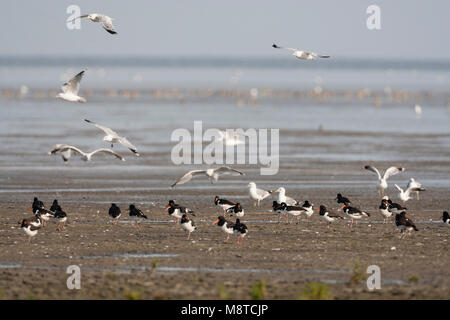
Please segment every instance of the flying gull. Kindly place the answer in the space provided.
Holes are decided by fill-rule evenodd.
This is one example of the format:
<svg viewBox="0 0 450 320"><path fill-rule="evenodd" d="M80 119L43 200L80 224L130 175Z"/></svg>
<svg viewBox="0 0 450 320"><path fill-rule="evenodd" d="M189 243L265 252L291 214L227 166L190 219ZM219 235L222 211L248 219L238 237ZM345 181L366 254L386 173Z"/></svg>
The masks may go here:
<svg viewBox="0 0 450 320"><path fill-rule="evenodd" d="M129 142L126 137L120 137L116 132L111 129L104 126L98 124L89 120L85 119L85 121L95 126L100 129L106 133L106 136L103 137L103 140L111 143L111 148L113 148L113 144L115 143L119 143L125 146L126 147L137 156L141 156L140 155L137 151L136 147Z"/></svg>
<svg viewBox="0 0 450 320"><path fill-rule="evenodd" d="M272 45L273 48L282 49L293 51L292 55L299 59L308 60L312 61L316 59L317 58L328 58L331 56L325 55L320 55L313 52L304 51L293 48L291 48L281 47L275 44Z"/></svg>
<svg viewBox="0 0 450 320"><path fill-rule="evenodd" d="M58 144L54 146L54 149L47 153L50 154L55 154L59 152L63 153L69 150L74 151L82 155L84 161L91 161L91 159L94 154L101 153L106 153L114 155L114 156L123 161L125 161L125 157L124 159L120 154L116 153L110 149L104 149L106 148L99 149L89 153L86 153L76 147L64 144ZM67 153L62 155L65 162L70 158L71 153Z"/></svg>
<svg viewBox="0 0 450 320"><path fill-rule="evenodd" d="M195 176L201 176L205 175L209 178L211 183L217 182L218 179L220 175L227 174L234 174L245 175L244 173L237 170L231 168L227 166L217 168L213 169L212 168L205 170L193 170L188 172L179 179L173 184L172 183L171 188L173 188L177 185L183 184L189 181Z"/></svg>
<svg viewBox="0 0 450 320"><path fill-rule="evenodd" d="M113 34L117 34L117 33L114 29L114 27L112 21L114 19L108 16L101 14L94 13L92 14L83 15L72 20L67 22L71 22L77 19L86 18L87 18L94 22L101 22L102 26L108 33Z"/></svg>
<svg viewBox="0 0 450 320"><path fill-rule="evenodd" d="M67 101L74 102L78 102L82 103L86 102L86 99L82 97L78 96L79 86L79 84L86 70L83 70L67 82L63 84L61 88L63 92L58 94L55 98L60 98Z"/></svg>

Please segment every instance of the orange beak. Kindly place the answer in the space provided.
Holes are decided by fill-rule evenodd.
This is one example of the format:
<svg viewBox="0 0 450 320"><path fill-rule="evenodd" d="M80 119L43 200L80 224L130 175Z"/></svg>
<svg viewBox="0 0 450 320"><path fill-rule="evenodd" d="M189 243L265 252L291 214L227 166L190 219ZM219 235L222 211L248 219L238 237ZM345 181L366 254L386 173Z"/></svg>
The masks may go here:
<svg viewBox="0 0 450 320"><path fill-rule="evenodd" d="M342 210L345 206L346 208L346 204L345 204L341 207Z"/></svg>
<svg viewBox="0 0 450 320"><path fill-rule="evenodd" d="M165 209L166 212L171 206L169 204Z"/></svg>
<svg viewBox="0 0 450 320"><path fill-rule="evenodd" d="M32 210L32 207L30 207L29 210Z"/></svg>
<svg viewBox="0 0 450 320"><path fill-rule="evenodd" d="M212 224L217 224L219 221L219 219L218 219Z"/></svg>

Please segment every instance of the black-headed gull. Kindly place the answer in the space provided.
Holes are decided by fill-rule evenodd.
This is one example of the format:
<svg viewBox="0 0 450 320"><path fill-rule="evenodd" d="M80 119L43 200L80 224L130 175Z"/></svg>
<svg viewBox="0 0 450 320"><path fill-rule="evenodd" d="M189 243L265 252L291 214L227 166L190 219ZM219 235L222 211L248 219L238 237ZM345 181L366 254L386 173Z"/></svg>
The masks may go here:
<svg viewBox="0 0 450 320"><path fill-rule="evenodd" d="M56 97L70 102L78 102L82 103L86 102L86 99L82 97L78 96L79 89L80 85L79 84L86 70L83 70L71 79L65 83L63 85L61 88L63 92L58 94Z"/></svg>
<svg viewBox="0 0 450 320"><path fill-rule="evenodd" d="M141 155L137 152L137 149L127 138L119 136L116 132L109 128L102 125L96 123L87 119L85 119L86 122L95 126L100 129L106 133L106 136L103 137L103 141L105 141L111 143L111 148L113 148L113 144L115 143L119 143L125 146L126 147L137 156Z"/></svg>
<svg viewBox="0 0 450 320"><path fill-rule="evenodd" d="M94 22L99 22L103 25L102 26L108 33L113 34L117 34L117 33L114 28L112 21L114 19L108 16L101 14L93 13L91 14L83 15L74 19L69 22L71 22L77 19L87 18Z"/></svg>
<svg viewBox="0 0 450 320"><path fill-rule="evenodd" d="M67 161L70 156L70 154L68 155L66 151L70 150L78 153L82 155L82 159L85 161L91 161L91 159L94 154L101 153L105 153L114 155L117 158L125 162L125 158L124 158L119 154L115 152L110 149L101 148L89 153L86 153L76 147L64 144L58 144L54 146L54 149L47 153L52 155L57 153L58 152L66 152L65 155L66 158L63 157L64 161Z"/></svg>
<svg viewBox="0 0 450 320"><path fill-rule="evenodd" d="M180 178L173 184L172 183L171 188L173 188L177 185L183 184L191 180L193 177L198 176L207 176L210 180L211 184L217 182L218 179L220 175L227 174L234 174L245 175L244 173L237 170L231 168L227 166L223 166L223 167L216 168L212 168L205 170L193 170L188 172Z"/></svg>
<svg viewBox="0 0 450 320"><path fill-rule="evenodd" d="M272 45L273 48L282 49L293 51L292 55L299 59L308 60L312 61L316 59L317 58L328 58L331 56L325 55L320 55L313 52L304 51L293 48L288 48L279 46L275 44Z"/></svg>

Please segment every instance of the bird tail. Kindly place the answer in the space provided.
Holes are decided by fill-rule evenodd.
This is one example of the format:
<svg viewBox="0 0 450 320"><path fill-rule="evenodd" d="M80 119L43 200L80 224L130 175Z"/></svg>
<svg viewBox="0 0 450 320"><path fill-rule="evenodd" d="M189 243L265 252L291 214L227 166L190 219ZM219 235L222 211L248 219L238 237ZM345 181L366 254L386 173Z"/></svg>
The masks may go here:
<svg viewBox="0 0 450 320"><path fill-rule="evenodd" d="M330 56L328 55L318 55L319 58L330 58Z"/></svg>
<svg viewBox="0 0 450 320"><path fill-rule="evenodd" d="M414 225L413 224L413 228L415 231L419 231L419 229Z"/></svg>
<svg viewBox="0 0 450 320"><path fill-rule="evenodd" d="M278 46L275 44L272 45L273 48L282 49L282 47Z"/></svg>

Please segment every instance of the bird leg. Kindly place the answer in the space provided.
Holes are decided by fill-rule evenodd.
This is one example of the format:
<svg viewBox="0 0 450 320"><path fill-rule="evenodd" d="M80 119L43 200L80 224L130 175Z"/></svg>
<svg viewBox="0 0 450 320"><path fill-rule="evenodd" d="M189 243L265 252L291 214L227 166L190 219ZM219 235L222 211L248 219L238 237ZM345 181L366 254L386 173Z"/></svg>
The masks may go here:
<svg viewBox="0 0 450 320"><path fill-rule="evenodd" d="M187 240L190 240L190 234L192 233L188 232L188 235Z"/></svg>
<svg viewBox="0 0 450 320"><path fill-rule="evenodd" d="M227 242L229 240L229 236L231 235L227 234L227 237L224 242Z"/></svg>

